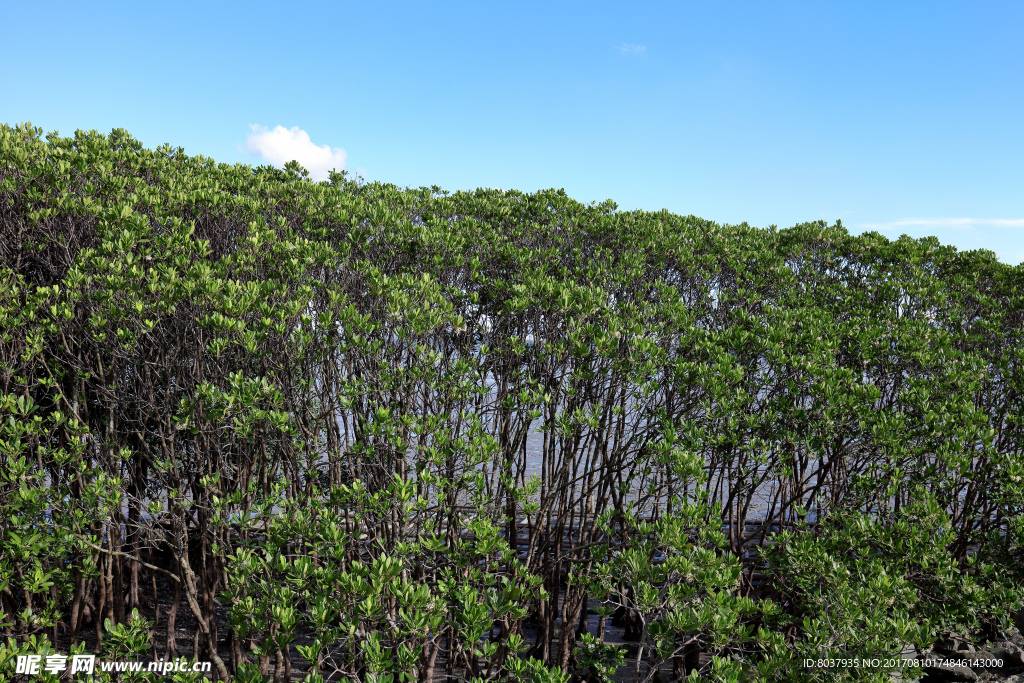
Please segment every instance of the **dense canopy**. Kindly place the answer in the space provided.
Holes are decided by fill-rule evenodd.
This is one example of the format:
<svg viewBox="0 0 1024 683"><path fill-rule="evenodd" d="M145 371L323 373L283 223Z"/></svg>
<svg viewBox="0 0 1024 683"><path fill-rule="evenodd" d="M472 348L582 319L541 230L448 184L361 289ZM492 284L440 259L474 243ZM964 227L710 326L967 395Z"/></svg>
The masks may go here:
<svg viewBox="0 0 1024 683"><path fill-rule="evenodd" d="M17 652L75 648L140 659L186 652L213 662L216 677L261 680L606 680L617 667L639 678L699 676L707 680L886 680L887 669L805 668L804 658L882 656L925 649L950 634L978 641L1006 637L1020 602L1024 491L1024 268L1006 266L986 252L961 253L932 239L892 241L816 221L780 231L578 202L557 191L403 189L337 175L315 184L301 168L229 166L167 146L148 151L123 130L58 137L27 126L0 126L0 588L0 663Z"/></svg>

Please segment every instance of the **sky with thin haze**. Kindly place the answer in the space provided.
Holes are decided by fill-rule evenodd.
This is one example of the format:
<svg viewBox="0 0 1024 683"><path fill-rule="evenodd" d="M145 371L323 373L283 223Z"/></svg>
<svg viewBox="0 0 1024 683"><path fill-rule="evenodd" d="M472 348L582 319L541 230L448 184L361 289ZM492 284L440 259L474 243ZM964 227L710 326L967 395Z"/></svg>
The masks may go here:
<svg viewBox="0 0 1024 683"><path fill-rule="evenodd" d="M809 220L841 221L852 233L876 230L890 237L932 235L961 249L990 249L1012 266L1024 262L1024 2L861 1L755 2L374 2L286 3L244 2L36 2L4 2L0 51L0 123L30 122L48 131L125 128L150 148L167 142L221 162L280 165L294 157L320 179L333 167L402 186L438 185L449 190L495 187L528 191L559 187L581 202L612 198L621 209L668 210L725 223L786 227Z"/></svg>

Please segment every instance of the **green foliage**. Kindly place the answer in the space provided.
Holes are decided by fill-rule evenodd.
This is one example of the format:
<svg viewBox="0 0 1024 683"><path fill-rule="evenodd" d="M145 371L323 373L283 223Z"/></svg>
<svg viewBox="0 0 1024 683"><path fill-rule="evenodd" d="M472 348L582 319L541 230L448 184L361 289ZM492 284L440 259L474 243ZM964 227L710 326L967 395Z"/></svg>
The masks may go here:
<svg viewBox="0 0 1024 683"><path fill-rule="evenodd" d="M910 648L926 652L938 634L976 635L985 621L1007 626L1006 605L1019 604L1023 592L1007 568L982 561L976 555L959 562L949 549L955 538L949 516L937 503L936 497L921 490L919 498L899 511L873 517L860 513L835 512L816 529L781 533L764 556L775 575L776 599L789 608L781 626L794 625L800 630L797 647L801 657L842 659L891 658ZM849 674L875 675L880 672L857 671Z"/></svg>
<svg viewBox="0 0 1024 683"><path fill-rule="evenodd" d="M621 647L601 643L593 634L586 633L581 636L578 647L574 652L577 672L586 680L596 683L611 683L614 672L625 663L625 653Z"/></svg>
<svg viewBox="0 0 1024 683"><path fill-rule="evenodd" d="M623 664L622 653L601 641L609 616L624 619L635 640L634 672L650 678L663 660L691 679L814 680L799 662L810 653L890 651L952 632L979 638L1005 628L1024 576L1024 392L1024 273L983 252L959 252L932 239L894 241L817 222L777 231L573 201L561 191L403 189L337 174L318 184L301 168L230 166L165 145L149 151L124 130L59 137L25 125L0 130L0 628L39 647L100 635L108 648L140 649L144 607L131 598L152 584L179 592L200 649L219 676L262 682L292 673L308 680L564 680L576 674L599 680ZM601 632L577 634L578 626L596 605Z"/></svg>

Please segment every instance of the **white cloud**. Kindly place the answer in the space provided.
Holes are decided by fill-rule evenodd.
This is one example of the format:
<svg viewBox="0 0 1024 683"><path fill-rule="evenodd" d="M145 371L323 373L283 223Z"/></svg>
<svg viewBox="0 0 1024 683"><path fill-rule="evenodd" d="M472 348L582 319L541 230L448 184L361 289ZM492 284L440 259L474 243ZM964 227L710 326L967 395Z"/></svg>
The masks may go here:
<svg viewBox="0 0 1024 683"><path fill-rule="evenodd" d="M625 42L615 47L618 50L623 54L645 54L647 48L643 45L637 45L626 43Z"/></svg>
<svg viewBox="0 0 1024 683"><path fill-rule="evenodd" d="M318 181L328 179L330 170L344 170L347 154L343 148L332 148L328 145L319 146L313 143L305 131L296 126L289 129L279 125L271 129L253 123L250 127L251 132L246 141L246 148L248 152L265 160L274 166L281 167L287 162L294 160L308 170L312 179Z"/></svg>
<svg viewBox="0 0 1024 683"><path fill-rule="evenodd" d="M912 218L882 223L864 224L864 228L884 231L908 227L933 227L969 230L979 227L1024 228L1024 219L996 219L943 217L945 218Z"/></svg>

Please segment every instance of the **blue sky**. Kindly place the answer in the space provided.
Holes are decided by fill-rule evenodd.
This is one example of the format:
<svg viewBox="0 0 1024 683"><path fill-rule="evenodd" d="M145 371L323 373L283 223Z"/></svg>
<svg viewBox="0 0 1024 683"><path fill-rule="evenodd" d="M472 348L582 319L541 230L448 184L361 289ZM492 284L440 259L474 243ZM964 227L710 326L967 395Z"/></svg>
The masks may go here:
<svg viewBox="0 0 1024 683"><path fill-rule="evenodd" d="M61 130L126 128L150 147L166 142L226 162L265 163L293 153L321 174L329 164L404 186L540 188L561 187L579 201L614 199L622 209L668 210L722 222L785 227L807 220L840 220L853 232L875 229L891 237L934 235L963 249L987 248L1012 265L1024 261L1024 15L1024 2L575 2L437 2L426 3L18 3L4 2L0 81L0 121Z"/></svg>

